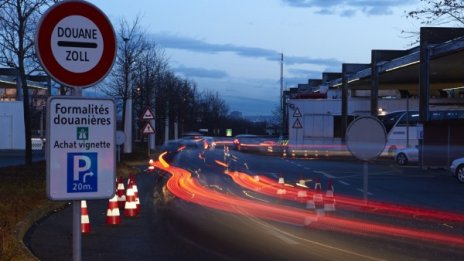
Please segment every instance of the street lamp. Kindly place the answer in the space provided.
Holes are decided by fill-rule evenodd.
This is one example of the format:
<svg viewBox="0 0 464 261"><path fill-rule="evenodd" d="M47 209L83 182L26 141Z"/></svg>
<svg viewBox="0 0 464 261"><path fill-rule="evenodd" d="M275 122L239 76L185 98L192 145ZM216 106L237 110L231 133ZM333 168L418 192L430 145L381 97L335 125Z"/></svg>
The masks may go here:
<svg viewBox="0 0 464 261"><path fill-rule="evenodd" d="M126 136L126 140L124 143L124 153L132 153L132 104L131 93L129 83L130 65L130 61L128 61L127 43L130 39L126 37L123 37L124 45L124 68L125 86L124 86L127 97L126 102L123 123L124 132Z"/></svg>

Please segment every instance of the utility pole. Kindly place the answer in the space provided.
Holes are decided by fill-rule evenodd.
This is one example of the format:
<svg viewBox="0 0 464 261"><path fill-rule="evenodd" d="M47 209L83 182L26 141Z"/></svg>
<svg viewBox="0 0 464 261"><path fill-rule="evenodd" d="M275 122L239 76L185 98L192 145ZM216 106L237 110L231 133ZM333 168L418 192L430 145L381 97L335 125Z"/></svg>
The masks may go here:
<svg viewBox="0 0 464 261"><path fill-rule="evenodd" d="M285 119L285 117L286 119L284 111L285 113L284 107L285 105L283 99L283 53L281 53L280 73L280 107L281 115L282 119L281 126L280 134L283 135L284 133Z"/></svg>
<svg viewBox="0 0 464 261"><path fill-rule="evenodd" d="M130 74L131 66L130 62L128 58L127 47L127 43L130 39L125 37L123 38L124 42L124 69L125 73L124 77L125 81L125 89L129 95L126 100L125 109L123 120L123 128L126 136L126 140L124 143L124 153L132 153L132 92L130 84Z"/></svg>

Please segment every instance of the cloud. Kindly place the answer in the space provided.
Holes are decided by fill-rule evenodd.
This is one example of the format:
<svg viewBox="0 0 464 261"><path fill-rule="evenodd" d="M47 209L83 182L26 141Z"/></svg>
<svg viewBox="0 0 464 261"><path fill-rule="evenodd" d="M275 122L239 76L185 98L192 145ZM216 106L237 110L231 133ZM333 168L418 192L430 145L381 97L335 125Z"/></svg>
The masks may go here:
<svg viewBox="0 0 464 261"><path fill-rule="evenodd" d="M255 47L251 47L228 44L213 44L202 40L179 36L168 33L158 33L152 35L155 42L164 48L187 50L194 52L213 54L225 52L229 52L243 57L254 58L260 58L272 61L279 61L281 58L281 53L273 50ZM340 66L341 62L335 59L314 58L297 56L284 56L284 63L288 65L301 64L309 64L320 65L332 68L335 67Z"/></svg>
<svg viewBox="0 0 464 261"><path fill-rule="evenodd" d="M393 13L392 9L399 6L417 3L417 0L280 0L285 4L293 7L304 8L314 8L318 14L330 15L337 14L341 16L348 17L355 15L358 11L368 15L389 15Z"/></svg>
<svg viewBox="0 0 464 261"><path fill-rule="evenodd" d="M191 77L210 78L217 79L224 78L228 76L227 72L220 70L215 70L200 68L196 68L181 66L174 68L174 72L180 73L186 76L187 77Z"/></svg>
<svg viewBox="0 0 464 261"><path fill-rule="evenodd" d="M278 106L279 100L277 99L273 101L265 99L254 98L243 96L238 96L224 95L223 97L229 106L229 111L238 111L242 112L245 116L258 115L268 115L268 116L272 115L272 111Z"/></svg>

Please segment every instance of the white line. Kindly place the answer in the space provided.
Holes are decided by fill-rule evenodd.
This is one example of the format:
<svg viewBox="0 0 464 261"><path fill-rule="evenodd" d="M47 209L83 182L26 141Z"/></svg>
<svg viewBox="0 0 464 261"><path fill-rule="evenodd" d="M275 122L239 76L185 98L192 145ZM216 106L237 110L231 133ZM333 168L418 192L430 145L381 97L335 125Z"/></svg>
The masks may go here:
<svg viewBox="0 0 464 261"><path fill-rule="evenodd" d="M286 243L291 245L295 245L299 244L298 242L283 234L282 234L275 230L268 230L267 232L272 235L280 239Z"/></svg>
<svg viewBox="0 0 464 261"><path fill-rule="evenodd" d="M322 174L323 175L327 178L335 179L336 177L333 176L323 171L316 171L314 170L313 172L318 174Z"/></svg>
<svg viewBox="0 0 464 261"><path fill-rule="evenodd" d="M279 175L276 173L267 173L270 175L275 178L279 178Z"/></svg>
<svg viewBox="0 0 464 261"><path fill-rule="evenodd" d="M301 164L297 164L298 167L303 167L303 165Z"/></svg>
<svg viewBox="0 0 464 261"><path fill-rule="evenodd" d="M349 186L350 186L350 184L344 181L340 180L338 180L338 182L344 185Z"/></svg>
<svg viewBox="0 0 464 261"><path fill-rule="evenodd" d="M305 170L310 170L310 168L308 167L304 167Z"/></svg>
<svg viewBox="0 0 464 261"><path fill-rule="evenodd" d="M267 228L269 232L273 230L278 234L283 235L287 237L287 239L294 240L292 239L298 240L321 247L336 251L372 260L385 260L383 259L366 255L352 251L325 244L323 243L307 239L307 238L300 237L288 232L279 229L271 224L257 218L250 216L246 215L247 213L241 209L234 205L234 209L238 210L240 213L245 214L245 217L248 216L248 219L251 221L261 225L263 228ZM276 236L276 234L272 233ZM284 240L283 238L280 239ZM295 242L298 243L300 242Z"/></svg>
<svg viewBox="0 0 464 261"><path fill-rule="evenodd" d="M364 193L364 190L359 188L357 188L357 190ZM374 194L370 192L366 193L369 195L373 195Z"/></svg>

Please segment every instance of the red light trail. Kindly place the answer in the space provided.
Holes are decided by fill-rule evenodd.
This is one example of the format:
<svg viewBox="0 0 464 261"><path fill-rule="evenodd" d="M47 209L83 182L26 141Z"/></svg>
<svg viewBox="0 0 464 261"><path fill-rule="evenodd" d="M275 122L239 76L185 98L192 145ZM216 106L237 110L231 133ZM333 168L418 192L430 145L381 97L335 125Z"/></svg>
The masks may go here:
<svg viewBox="0 0 464 261"><path fill-rule="evenodd" d="M172 194L183 200L203 206L232 213L246 215L281 222L299 225L308 225L316 221L317 228L331 230L367 235L379 235L409 238L417 240L421 240L437 242L443 244L453 244L464 248L464 237L460 237L446 234L384 224L370 222L366 220L356 220L329 216L319 217L312 211L282 205L267 203L251 200L228 194L221 193L203 186L184 169L169 165L162 157L166 154L161 154L158 160L152 165L171 174L166 184L167 187ZM260 193L276 195L276 188L285 189L286 193L278 196L288 198L298 198L298 193L301 189L294 187L286 186L275 182L268 178L260 177L256 179L244 173L234 172L233 174L229 174L233 179L239 181L249 189ZM460 220L462 216L457 214L452 218ZM391 209L384 207L387 211L396 211L395 206ZM425 212L421 214L436 217L431 213ZM337 204L341 200L337 198ZM308 193L308 197L313 193ZM419 211L416 209L409 211Z"/></svg>

